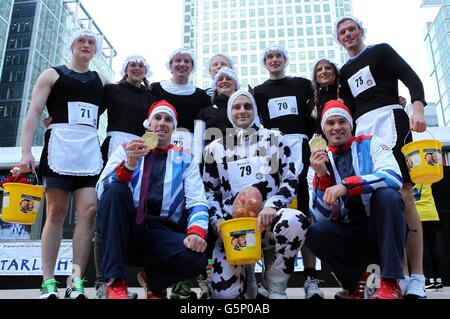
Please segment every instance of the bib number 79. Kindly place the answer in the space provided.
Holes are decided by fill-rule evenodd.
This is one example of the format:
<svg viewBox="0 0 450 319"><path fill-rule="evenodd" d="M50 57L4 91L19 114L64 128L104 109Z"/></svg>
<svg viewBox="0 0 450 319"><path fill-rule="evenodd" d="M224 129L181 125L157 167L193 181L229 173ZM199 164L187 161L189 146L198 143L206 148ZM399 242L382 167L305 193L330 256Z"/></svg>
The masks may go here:
<svg viewBox="0 0 450 319"><path fill-rule="evenodd" d="M241 176L242 177L251 175L251 166L249 165L241 167L240 166Z"/></svg>

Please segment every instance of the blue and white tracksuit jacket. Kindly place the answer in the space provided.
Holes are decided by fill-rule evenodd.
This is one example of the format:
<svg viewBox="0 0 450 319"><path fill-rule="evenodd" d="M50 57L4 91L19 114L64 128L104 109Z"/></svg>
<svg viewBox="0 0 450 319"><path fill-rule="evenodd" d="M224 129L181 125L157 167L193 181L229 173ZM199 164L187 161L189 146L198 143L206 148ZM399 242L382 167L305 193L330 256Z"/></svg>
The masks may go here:
<svg viewBox="0 0 450 319"><path fill-rule="evenodd" d="M132 193L134 205L137 210L136 223L141 224L149 213L145 211L145 203L148 190L148 178L151 168L144 165L149 156L158 152L166 155L165 160L165 175L160 177L164 179L162 192L160 217L166 218L183 229L187 229L186 235L195 234L206 239L208 226L208 202L206 198L203 183L200 174L198 164L194 163L192 154L173 145L164 150L154 149L147 156L140 159L135 171L130 171L123 165L127 157L124 144L112 154L96 185L97 195L99 199L111 183L127 183Z"/></svg>
<svg viewBox="0 0 450 319"><path fill-rule="evenodd" d="M347 196L360 196L365 209L366 215L370 216L370 205L371 193L378 188L388 187L396 190L400 190L403 183L400 170L392 151L376 136L361 136L357 137L353 137L345 144L338 147L329 146L328 154L330 161L331 175L320 178L315 174L313 184L313 193L310 199L310 210L316 222L332 219L344 222L349 222L348 210L344 205L344 201L339 198L339 207L333 210L332 206L326 205L323 201L323 197L326 189L345 180L349 187L349 192ZM349 149L351 152L351 158L354 171L354 176L347 176L341 177L335 163L338 157L347 154Z"/></svg>

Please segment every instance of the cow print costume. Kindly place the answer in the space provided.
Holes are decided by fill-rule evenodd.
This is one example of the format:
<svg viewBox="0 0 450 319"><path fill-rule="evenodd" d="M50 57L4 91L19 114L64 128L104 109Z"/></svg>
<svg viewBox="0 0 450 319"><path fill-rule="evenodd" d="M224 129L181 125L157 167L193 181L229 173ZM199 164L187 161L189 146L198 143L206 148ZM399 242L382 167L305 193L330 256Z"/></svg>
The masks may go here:
<svg viewBox="0 0 450 319"><path fill-rule="evenodd" d="M264 258L264 280L267 280L268 270L272 267L281 273L286 286L290 275L294 269L294 260L303 243L309 223L304 214L297 210L285 208L291 201L295 195L298 181L298 166L294 161L290 147L283 142L284 138L280 132L264 129L258 129L254 127L243 134L242 130L237 136L227 135L226 140L215 140L205 148L205 162L203 178L207 197L210 205L210 220L212 225L216 225L217 221L232 219L232 204L240 190L248 186L253 186L259 189L262 195L265 207L271 207L277 209L276 217L268 230L262 233L262 247ZM245 265L234 266L227 263L223 242L219 236L213 252L212 281L211 285L213 298L243 298L247 291L247 274Z"/></svg>

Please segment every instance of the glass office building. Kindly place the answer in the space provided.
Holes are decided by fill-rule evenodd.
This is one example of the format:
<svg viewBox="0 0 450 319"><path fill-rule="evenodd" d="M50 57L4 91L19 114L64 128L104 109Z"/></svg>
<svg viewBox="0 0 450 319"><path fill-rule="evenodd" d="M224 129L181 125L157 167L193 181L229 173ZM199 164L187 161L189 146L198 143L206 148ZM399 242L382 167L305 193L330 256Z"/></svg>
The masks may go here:
<svg viewBox="0 0 450 319"><path fill-rule="evenodd" d="M41 72L49 67L69 63L71 55L67 48L67 43L72 33L79 28L89 29L102 36L104 40L102 54L93 60L92 68L102 73L107 78L111 80L115 77L112 68L112 59L116 54L115 50L78 0L14 0L13 4L1 76L0 95L0 147L13 146L20 146L22 127L29 104L34 83ZM34 139L33 145L43 145L43 137L44 129L41 125ZM0 0L3 5L4 0Z"/></svg>
<svg viewBox="0 0 450 319"><path fill-rule="evenodd" d="M8 30L10 23L11 14L12 6L12 0L0 0L0 71L2 68L6 46L7 38L8 34Z"/></svg>
<svg viewBox="0 0 450 319"><path fill-rule="evenodd" d="M290 63L288 67L288 74L301 76L309 78L312 66L317 59L325 57L335 61L339 64L343 64L347 58L347 53L333 40L332 32L336 17L352 15L352 0L347 0L184 0L183 41L185 47L192 50L196 57L199 67L193 78L196 85L205 88L210 86L211 82L208 72L208 61L216 53L223 53L231 57L237 68L238 74L243 86L260 84L268 78L267 71L261 66L260 55L269 46L280 45L286 48L289 54Z"/></svg>
<svg viewBox="0 0 450 319"><path fill-rule="evenodd" d="M428 22L425 37L425 43L430 64L432 69L431 76L435 84L437 99L436 104L436 110L439 126L450 127L450 0L423 0L421 7L428 7L437 6L441 7L433 22Z"/></svg>

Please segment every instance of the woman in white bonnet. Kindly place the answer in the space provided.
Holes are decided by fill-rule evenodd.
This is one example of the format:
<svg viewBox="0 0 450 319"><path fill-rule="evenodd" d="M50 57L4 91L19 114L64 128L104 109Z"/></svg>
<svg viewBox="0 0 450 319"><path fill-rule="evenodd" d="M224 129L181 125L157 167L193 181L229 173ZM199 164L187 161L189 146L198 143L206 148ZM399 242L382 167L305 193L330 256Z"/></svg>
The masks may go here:
<svg viewBox="0 0 450 319"><path fill-rule="evenodd" d="M102 154L105 165L113 151L119 146L145 134L145 129L142 125L143 121L146 120L149 108L156 100L150 89L149 77L153 76L149 64L145 58L137 54L133 54L128 56L123 63L121 70L122 79L116 84L109 84L105 86L104 93L104 107L106 108L108 117L107 136L102 145ZM95 284L97 299L106 299L106 282L102 280L101 265L102 256L101 249L101 240L98 232L96 230L94 245L94 256L97 280ZM132 294L131 298L137 298L137 295Z"/></svg>

